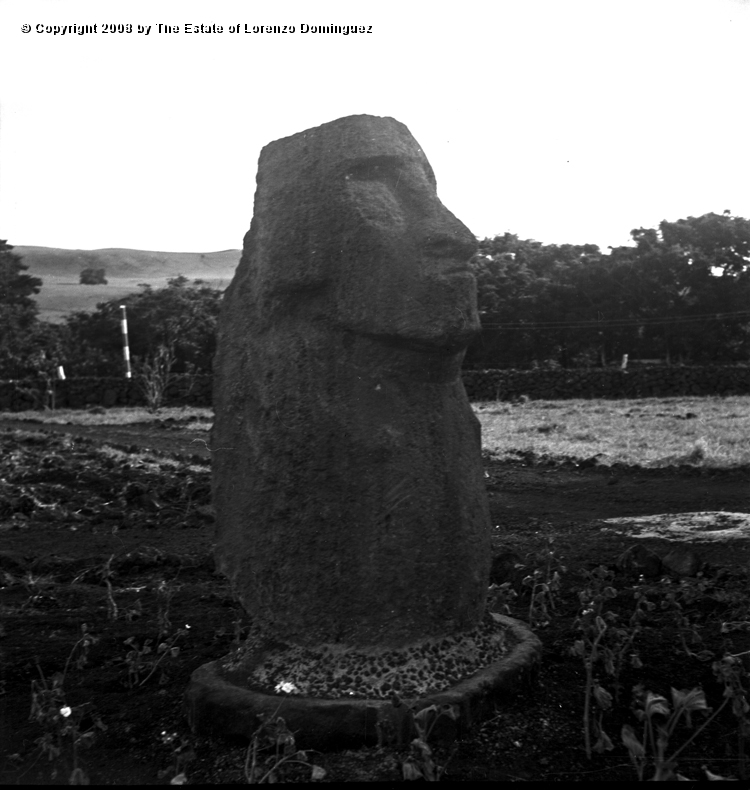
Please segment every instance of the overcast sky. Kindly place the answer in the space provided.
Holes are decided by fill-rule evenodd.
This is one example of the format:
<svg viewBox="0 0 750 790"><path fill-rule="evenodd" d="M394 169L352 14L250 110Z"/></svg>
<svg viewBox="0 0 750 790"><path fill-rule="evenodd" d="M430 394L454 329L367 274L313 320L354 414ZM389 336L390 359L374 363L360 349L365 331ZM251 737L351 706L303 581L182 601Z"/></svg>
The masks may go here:
<svg viewBox="0 0 750 790"><path fill-rule="evenodd" d="M750 7L748 0L463 0L459 3L380 0L373 2L191 0L0 0L0 237L14 244L89 249L108 247L201 252L240 247L250 222L258 156L265 143L343 116L362 113L394 117L407 125L433 165L442 202L480 238L509 232L548 243L626 244L631 229L715 211L750 217ZM372 25L372 33L354 35L301 33L302 25ZM295 25L295 33L261 35L243 32L256 24ZM47 26L98 24L97 33L54 35ZM185 33L185 24L223 25L223 33ZM132 33L103 33L107 23L133 25ZM179 27L180 33L157 33L158 23Z"/></svg>

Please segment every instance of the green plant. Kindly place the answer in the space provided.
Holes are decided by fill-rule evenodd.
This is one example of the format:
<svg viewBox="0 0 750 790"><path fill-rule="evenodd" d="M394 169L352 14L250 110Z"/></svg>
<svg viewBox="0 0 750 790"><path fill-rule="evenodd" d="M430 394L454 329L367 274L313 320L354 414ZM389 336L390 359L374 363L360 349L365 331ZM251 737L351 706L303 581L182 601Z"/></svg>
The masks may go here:
<svg viewBox="0 0 750 790"><path fill-rule="evenodd" d="M575 641L571 652L583 659L586 672L584 697L583 724L584 741L587 758L591 759L592 751L600 752L614 748L611 740L602 727L603 712L611 707L612 695L600 686L594 675L594 666L600 658L600 644L607 630L607 624L602 616L594 613L593 609L585 609L579 619L579 628L583 634L583 638ZM592 698L598 703L600 712L598 719L592 724L591 719L591 704ZM592 748L591 742L592 729L597 741Z"/></svg>
<svg viewBox="0 0 750 790"><path fill-rule="evenodd" d="M154 354L145 358L140 364L137 379L146 400L148 410L153 413L161 408L167 388L171 380L171 373L175 360L174 347L162 344L158 346Z"/></svg>
<svg viewBox="0 0 750 790"><path fill-rule="evenodd" d="M612 694L600 685L594 674L595 668L600 662L606 674L614 678L619 693L619 678L627 656L634 667L641 667L640 657L633 647L634 641L641 629L640 623L646 612L654 607L636 587L636 608L627 626L617 625L618 615L604 607L619 594L612 585L614 578L614 572L600 566L592 571L585 571L586 585L578 594L582 609L573 626L581 633L571 649L571 653L582 658L586 672L583 717L584 744L587 757L591 759L592 753L612 750L614 745L602 726L603 714L612 707ZM592 700L598 705L598 717L592 721ZM597 740L591 745L592 734Z"/></svg>
<svg viewBox="0 0 750 790"><path fill-rule="evenodd" d="M51 778L56 779L58 772L58 764L62 762L70 771L68 784L89 784L88 777L79 764L79 749L90 748L95 742L97 731L104 731L108 728L93 711L92 703L88 702L73 707L66 703L64 685L71 662L80 669L87 663L89 647L99 640L88 632L87 625L82 624L82 637L76 642L67 659L63 672L55 673L50 680L44 674L37 660L36 665L40 678L31 680L31 708L29 720L38 723L43 731L35 742L43 754L47 755L49 761L56 763ZM90 726L84 729L83 722L90 721Z"/></svg>
<svg viewBox="0 0 750 790"><path fill-rule="evenodd" d="M180 480L179 490L177 499L185 501L185 508L182 516L183 520L187 518L193 503L193 498L197 491L200 492L205 484L191 473L191 464L185 460L181 460L178 464L176 475Z"/></svg>
<svg viewBox="0 0 750 790"><path fill-rule="evenodd" d="M67 674L68 669L72 660L78 670L83 668L88 662L88 656L90 647L98 642L99 638L90 633L87 624L83 623L81 626L81 636L74 645L67 659L63 672L63 682Z"/></svg>
<svg viewBox="0 0 750 790"><path fill-rule="evenodd" d="M141 599L137 599L135 602L125 608L123 615L127 622L132 622L141 617L143 612Z"/></svg>
<svg viewBox="0 0 750 790"><path fill-rule="evenodd" d="M389 704L378 706L375 726L378 748L388 747L401 748L406 746L412 741L416 729L414 721L414 711L400 699L397 693L391 691Z"/></svg>
<svg viewBox="0 0 750 790"><path fill-rule="evenodd" d="M104 582L107 589L107 615L110 620L116 620L118 616L118 607L114 599L113 588L111 580L114 575L111 564L115 555L112 554L99 572L99 576Z"/></svg>
<svg viewBox="0 0 750 790"><path fill-rule="evenodd" d="M172 599L177 591L179 590L179 586L162 579L159 583L156 589L158 608L157 612L158 632L158 640L167 634L171 629L172 624L169 616Z"/></svg>
<svg viewBox="0 0 750 790"><path fill-rule="evenodd" d="M747 778L747 770L745 752L745 743L750 735L750 720L748 716L750 709L747 699L747 692L744 685L748 678L748 674L741 660L742 657L750 654L749 652L735 654L727 653L719 660L713 662L712 667L714 675L724 686L724 698L732 701L732 711L738 722L738 763L740 778L744 780Z"/></svg>
<svg viewBox="0 0 750 790"><path fill-rule="evenodd" d="M124 660L127 666L127 684L129 688L143 685L160 669L159 683L163 685L170 680L163 662L169 659L178 657L181 648L175 644L179 639L188 635L190 627L186 625L184 629L179 629L168 639L159 643L155 654L152 647L153 640L147 638L141 646L134 637L130 637L123 643L131 648L127 653Z"/></svg>
<svg viewBox="0 0 750 790"><path fill-rule="evenodd" d="M722 584L710 592L712 598L725 606L727 610L723 619L721 633L727 633L734 631L750 631L750 597L747 591L747 579L728 579L729 574L720 570L716 576L715 582L722 581Z"/></svg>
<svg viewBox="0 0 750 790"><path fill-rule="evenodd" d="M282 717L274 715L259 715L260 725L253 735L247 748L244 771L248 783L274 783L283 778L280 769L285 765L296 764L311 768L310 781L318 781L324 778L326 773L322 767L310 763L306 751L297 750L294 734L290 731ZM271 754L263 759L260 753L270 750Z"/></svg>
<svg viewBox="0 0 750 790"><path fill-rule="evenodd" d="M653 765L654 771L650 781L687 780L684 776L676 773L677 759L687 746L712 722L728 703L732 696L726 696L720 707L680 746L668 755L669 742L680 720L684 717L687 728L692 728L692 714L701 711L711 712L706 703L704 692L699 688L681 691L671 688L672 711L665 697L645 690L640 684L634 688L634 714L643 725L642 738L638 738L630 725L623 725L621 732L622 741L627 748L639 778L642 782L649 762Z"/></svg>
<svg viewBox="0 0 750 790"><path fill-rule="evenodd" d="M446 759L441 766L435 760L433 752L428 742L430 736L439 720L444 717L454 721L458 719L459 712L455 706L445 704L438 706L433 704L420 710L414 714L413 720L417 733L417 737L411 741L409 754L402 764L402 772L404 780L412 780L439 781L445 772L449 762L455 752L454 746Z"/></svg>
<svg viewBox="0 0 750 790"><path fill-rule="evenodd" d="M709 661L713 655L708 649L696 652L689 646L686 637L690 640L691 645L698 646L703 643L697 624L693 623L683 607L703 598L708 585L707 581L699 577L694 580L682 580L676 586L671 579L665 577L660 580L659 584L662 590L662 599L660 603L660 608L669 613L678 631L681 646L687 656L703 661Z"/></svg>
<svg viewBox="0 0 750 790"><path fill-rule="evenodd" d="M540 563L542 567L537 567L521 581L522 585L530 588L530 600L528 614L529 623L533 627L544 627L548 625L556 609L556 601L561 589L561 576L567 569L560 561L552 547L554 536L548 536L543 550L535 555L532 564Z"/></svg>
<svg viewBox="0 0 750 790"><path fill-rule="evenodd" d="M195 759L196 755L189 738L182 736L178 738L178 733L162 731L161 736L162 743L172 747L172 755L173 763L168 768L158 772L158 778L162 779L172 775L170 782L171 785L181 785L187 783L187 773L186 769L188 764Z"/></svg>
<svg viewBox="0 0 750 790"><path fill-rule="evenodd" d="M510 612L510 605L519 595L513 590L511 582L505 582L499 585L491 584L488 590L488 609L493 612L503 613L509 616Z"/></svg>

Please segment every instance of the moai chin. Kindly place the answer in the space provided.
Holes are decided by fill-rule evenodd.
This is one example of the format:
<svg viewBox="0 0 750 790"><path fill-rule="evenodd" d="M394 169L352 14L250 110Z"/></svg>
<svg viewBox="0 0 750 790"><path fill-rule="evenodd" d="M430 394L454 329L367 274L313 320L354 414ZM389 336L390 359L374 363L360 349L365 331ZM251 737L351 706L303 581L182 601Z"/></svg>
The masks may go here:
<svg viewBox="0 0 750 790"><path fill-rule="evenodd" d="M217 563L255 623L271 636L304 647L333 642L352 647L397 647L474 628L483 616L490 564L490 523L481 462L480 426L470 406L459 374L465 349L479 330L475 280L467 263L477 247L474 236L438 200L433 170L406 126L393 119L362 115L343 118L266 145L260 156L254 214L236 274L225 295L218 327L218 347L214 366L213 491L217 523Z"/></svg>

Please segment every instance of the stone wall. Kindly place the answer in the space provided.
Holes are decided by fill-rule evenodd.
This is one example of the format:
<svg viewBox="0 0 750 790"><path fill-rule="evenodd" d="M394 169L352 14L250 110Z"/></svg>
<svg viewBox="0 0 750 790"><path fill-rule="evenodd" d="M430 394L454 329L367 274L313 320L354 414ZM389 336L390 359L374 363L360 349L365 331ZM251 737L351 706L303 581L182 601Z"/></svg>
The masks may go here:
<svg viewBox="0 0 750 790"><path fill-rule="evenodd" d="M53 396L49 391L47 383L42 379L30 379L10 381L0 381L0 411L18 411L51 407L54 396L54 408L85 408L95 406L146 406L146 400L137 379L84 377L52 381ZM211 406L211 395L212 377L208 375L193 376L175 375L167 388L164 406Z"/></svg>
<svg viewBox="0 0 750 790"><path fill-rule="evenodd" d="M540 370L464 370L462 376L467 393L471 401L494 400L512 400L525 396L535 399L603 398L607 399L680 396L739 395L750 394L750 366L655 367L636 367L623 371L618 368L595 368Z"/></svg>
<svg viewBox="0 0 750 790"><path fill-rule="evenodd" d="M726 395L750 395L750 366L660 367L653 366L627 370L595 368L523 371L519 370L464 370L462 378L470 400L511 400L526 396L532 399L619 398ZM119 378L80 378L54 382L56 408L84 408L94 406L128 406L145 405L145 399L136 381ZM45 383L40 380L0 381L0 411L17 411L42 408L50 405ZM175 376L168 389L165 405L211 407L211 376Z"/></svg>

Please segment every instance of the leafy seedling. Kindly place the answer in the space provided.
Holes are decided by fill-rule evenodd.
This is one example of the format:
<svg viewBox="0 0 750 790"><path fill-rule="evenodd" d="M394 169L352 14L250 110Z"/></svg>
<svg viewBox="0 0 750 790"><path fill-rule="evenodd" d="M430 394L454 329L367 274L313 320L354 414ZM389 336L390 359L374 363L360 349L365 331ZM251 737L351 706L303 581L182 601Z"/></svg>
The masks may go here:
<svg viewBox="0 0 750 790"><path fill-rule="evenodd" d="M628 751L640 781L644 780L646 769L650 763L655 771L650 781L688 780L676 771L677 759L687 746L710 724L729 702L730 697L726 697L720 707L686 740L670 754L668 754L669 743L680 720L684 718L687 727L692 729L692 715L697 712L711 713L706 703L704 692L699 688L681 691L671 688L672 710L666 697L644 690L643 685L634 688L635 715L644 726L640 739L630 725L622 725L621 738Z"/></svg>

